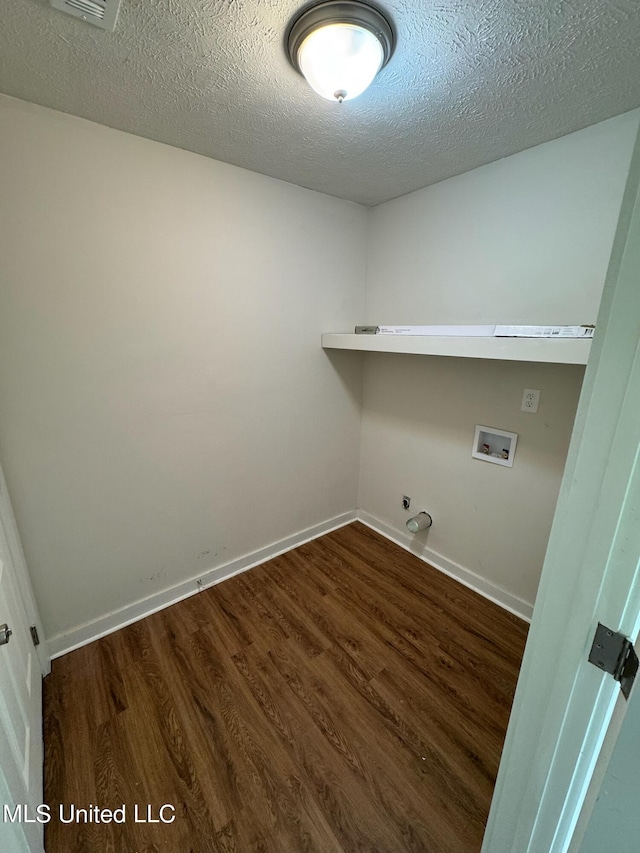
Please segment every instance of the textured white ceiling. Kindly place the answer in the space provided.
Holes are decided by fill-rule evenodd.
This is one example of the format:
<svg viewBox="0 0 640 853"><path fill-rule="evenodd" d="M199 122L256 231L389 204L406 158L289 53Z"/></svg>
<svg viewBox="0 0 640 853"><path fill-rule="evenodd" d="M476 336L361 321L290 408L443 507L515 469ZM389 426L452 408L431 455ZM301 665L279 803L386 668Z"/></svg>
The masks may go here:
<svg viewBox="0 0 640 853"><path fill-rule="evenodd" d="M398 41L394 56L369 90L356 100L339 105L318 98L289 64L283 48L284 31L300 4L294 0L123 0L116 30L111 34L53 9L46 0L0 0L0 91L21 98L327 193L373 205L628 110L640 105L640 1L636 0L386 0L380 4L394 20Z"/></svg>

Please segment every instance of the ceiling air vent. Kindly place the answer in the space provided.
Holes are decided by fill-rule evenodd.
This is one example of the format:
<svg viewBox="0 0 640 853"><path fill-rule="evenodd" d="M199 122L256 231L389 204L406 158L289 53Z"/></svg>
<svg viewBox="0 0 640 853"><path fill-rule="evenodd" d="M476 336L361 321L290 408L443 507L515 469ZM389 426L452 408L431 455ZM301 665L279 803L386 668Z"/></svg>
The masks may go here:
<svg viewBox="0 0 640 853"><path fill-rule="evenodd" d="M55 8L102 28L110 31L114 30L121 0L51 0L51 5Z"/></svg>

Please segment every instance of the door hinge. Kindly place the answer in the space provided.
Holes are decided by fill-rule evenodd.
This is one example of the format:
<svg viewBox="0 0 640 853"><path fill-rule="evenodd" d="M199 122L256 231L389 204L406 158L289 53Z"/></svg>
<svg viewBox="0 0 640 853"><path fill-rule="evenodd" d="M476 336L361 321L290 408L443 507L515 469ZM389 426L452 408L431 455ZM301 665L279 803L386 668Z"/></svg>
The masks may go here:
<svg viewBox="0 0 640 853"><path fill-rule="evenodd" d="M612 674L615 680L619 682L622 691L626 699L628 699L639 665L639 661L632 642L622 634L614 631L599 623L598 624L589 655L589 662L606 672Z"/></svg>
<svg viewBox="0 0 640 853"><path fill-rule="evenodd" d="M34 646L38 646L40 643L39 635L38 634L37 628L35 625L31 625L33 626L30 626L30 631L32 639Z"/></svg>

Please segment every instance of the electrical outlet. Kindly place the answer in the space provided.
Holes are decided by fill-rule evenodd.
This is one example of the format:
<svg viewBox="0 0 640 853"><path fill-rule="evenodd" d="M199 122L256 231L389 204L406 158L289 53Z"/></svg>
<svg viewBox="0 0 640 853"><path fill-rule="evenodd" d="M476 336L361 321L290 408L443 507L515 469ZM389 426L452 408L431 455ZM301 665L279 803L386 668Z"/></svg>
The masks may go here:
<svg viewBox="0 0 640 853"><path fill-rule="evenodd" d="M533 413L537 413L540 399L540 390L524 388L521 406L521 410L526 412Z"/></svg>

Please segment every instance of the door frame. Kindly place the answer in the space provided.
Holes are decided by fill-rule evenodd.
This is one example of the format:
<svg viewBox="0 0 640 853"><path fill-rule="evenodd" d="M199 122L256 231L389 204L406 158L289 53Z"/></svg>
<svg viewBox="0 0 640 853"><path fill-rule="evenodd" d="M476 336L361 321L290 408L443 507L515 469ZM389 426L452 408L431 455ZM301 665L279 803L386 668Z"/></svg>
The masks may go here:
<svg viewBox="0 0 640 853"><path fill-rule="evenodd" d="M633 153L598 319L539 588L483 846L483 853L517 850L521 853L564 853L569 848L616 705L618 718L625 708L618 703L619 685L586 662L596 624L600 621L636 640L640 621L640 501L632 499L640 492L640 132Z"/></svg>

